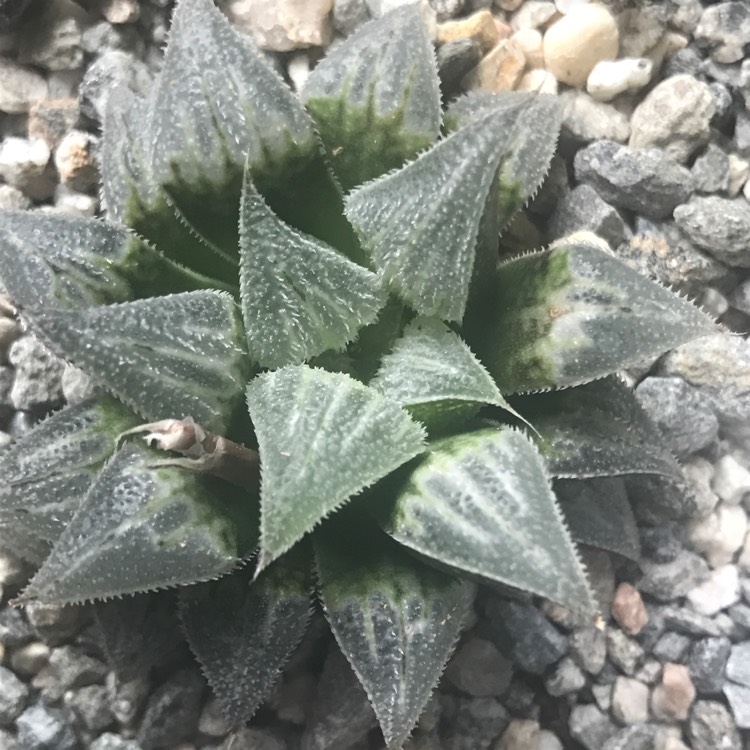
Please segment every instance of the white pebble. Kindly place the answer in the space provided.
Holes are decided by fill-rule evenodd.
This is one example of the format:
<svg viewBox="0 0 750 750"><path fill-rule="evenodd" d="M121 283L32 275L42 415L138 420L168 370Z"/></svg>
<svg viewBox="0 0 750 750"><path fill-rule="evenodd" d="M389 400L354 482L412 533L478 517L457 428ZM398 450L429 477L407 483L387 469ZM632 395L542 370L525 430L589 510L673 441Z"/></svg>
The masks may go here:
<svg viewBox="0 0 750 750"><path fill-rule="evenodd" d="M734 154L729 154L729 182L727 190L730 197L736 197L750 176L750 162Z"/></svg>
<svg viewBox="0 0 750 750"><path fill-rule="evenodd" d="M744 495L750 492L750 471L739 463L733 455L727 454L719 459L715 465L715 471L712 482L712 489L724 502L730 505L736 505L740 503Z"/></svg>
<svg viewBox="0 0 750 750"><path fill-rule="evenodd" d="M716 568L731 562L736 552L742 547L747 527L747 515L741 506L720 503L714 512L704 518L696 519L688 525L687 536L691 547L706 557L711 567Z"/></svg>
<svg viewBox="0 0 750 750"><path fill-rule="evenodd" d="M290 79L296 91L300 91L310 74L310 60L307 52L301 52L294 55L290 60L287 67L287 71Z"/></svg>
<svg viewBox="0 0 750 750"><path fill-rule="evenodd" d="M7 586L23 582L25 578L25 574L23 562L9 551L0 550L0 585Z"/></svg>
<svg viewBox="0 0 750 750"><path fill-rule="evenodd" d="M542 69L537 68L529 71L523 75L516 87L516 91L528 91L553 95L557 95L558 91L558 82L552 74Z"/></svg>
<svg viewBox="0 0 750 750"><path fill-rule="evenodd" d="M86 218L95 216L98 204L98 199L94 196L74 191L61 183L55 189L55 201L54 212L76 217L82 217Z"/></svg>
<svg viewBox="0 0 750 750"><path fill-rule="evenodd" d="M558 11L563 14L566 14L570 12L580 6L588 4L590 0L555 0L555 4Z"/></svg>
<svg viewBox="0 0 750 750"><path fill-rule="evenodd" d="M527 28L536 29L543 27L550 19L554 17L557 11L554 2L543 0L527 0L511 18L511 26L514 30L527 29Z"/></svg>
<svg viewBox="0 0 750 750"><path fill-rule="evenodd" d="M739 580L739 572L737 567L733 565L726 565L711 571L707 579L687 593L687 598L696 612L710 617L738 602L740 597Z"/></svg>
<svg viewBox="0 0 750 750"><path fill-rule="evenodd" d="M10 137L5 139L0 147L0 174L6 182L22 190L31 182L42 175L49 161L51 154L49 147L43 139L30 139L15 137Z"/></svg>
<svg viewBox="0 0 750 750"><path fill-rule="evenodd" d="M529 28L516 31L511 37L523 51L527 66L532 69L544 67L543 42L542 34L538 30Z"/></svg>
<svg viewBox="0 0 750 750"><path fill-rule="evenodd" d="M594 98L600 101L609 101L625 91L634 91L648 84L651 79L654 64L648 58L623 58L615 61L600 61L594 67L588 77L586 87L589 94Z"/></svg>

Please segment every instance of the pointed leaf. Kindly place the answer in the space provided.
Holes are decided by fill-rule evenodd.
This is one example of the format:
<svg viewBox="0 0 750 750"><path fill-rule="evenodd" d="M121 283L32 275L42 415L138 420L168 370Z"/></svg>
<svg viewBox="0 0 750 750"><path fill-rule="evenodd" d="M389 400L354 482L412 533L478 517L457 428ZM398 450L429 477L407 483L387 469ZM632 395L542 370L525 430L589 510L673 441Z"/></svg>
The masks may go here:
<svg viewBox="0 0 750 750"><path fill-rule="evenodd" d="M252 568L242 569L218 581L187 588L180 595L180 615L190 646L198 661L231 726L238 726L249 720L274 687L283 668L303 635L310 617L312 580L309 553L301 554L295 549L283 557L253 581Z"/></svg>
<svg viewBox="0 0 750 750"><path fill-rule="evenodd" d="M346 199L346 214L360 236L363 245L391 288L420 314L455 321L462 320L467 302L475 254L475 245L486 199L493 186L495 174L503 157L518 135L509 126L507 111L499 106L445 139L403 168L357 188Z"/></svg>
<svg viewBox="0 0 750 750"><path fill-rule="evenodd" d="M491 404L510 410L493 380L460 337L441 321L433 318L418 318L409 325L390 353L383 358L380 369L369 385L409 410L412 416L430 428L438 428L447 424L452 425L474 415L483 404Z"/></svg>
<svg viewBox="0 0 750 750"><path fill-rule="evenodd" d="M9 537L26 538L29 545L41 552L44 546L32 544L32 540L55 542L75 512L100 467L114 451L117 435L136 424L138 418L113 399L107 397L95 402L85 402L56 413L25 434L0 455L0 474L3 484L0 494L0 528L6 529Z"/></svg>
<svg viewBox="0 0 750 750"><path fill-rule="evenodd" d="M277 371L260 375L247 388L247 401L258 440L261 463L261 541L259 569L263 569L351 497L385 476L423 450L423 431L401 408L372 389L341 373L332 373L303 366L289 366Z"/></svg>
<svg viewBox="0 0 750 750"><path fill-rule="evenodd" d="M224 482L203 478L177 467L158 467L153 463L165 455L138 444L131 443L122 447L105 466L90 488L80 507L55 544L49 556L23 593L20 601L59 604L74 603L188 584L217 577L230 571L249 550L244 537L253 535L252 508L240 507L236 498L227 497Z"/></svg>
<svg viewBox="0 0 750 750"><path fill-rule="evenodd" d="M473 602L474 588L472 584L435 570L412 558L381 533L339 528L337 535L326 526L314 535L322 602L334 636L368 694L389 748L401 748L416 724L452 653Z"/></svg>
<svg viewBox="0 0 750 750"><path fill-rule="evenodd" d="M639 473L650 473L680 479L683 472L665 445L659 430L640 405L631 390L617 377L611 376L585 385L557 391L520 397L514 403L533 426L537 433L535 439L552 475L558 477L581 478Z"/></svg>
<svg viewBox="0 0 750 750"><path fill-rule="evenodd" d="M484 115L501 107L506 111L508 142L498 173L498 183L499 229L505 228L513 216L537 192L547 173L556 148L561 125L561 108L557 96L533 93L505 92L501 93L472 92L452 103L445 115L446 125L450 131L457 130Z"/></svg>
<svg viewBox="0 0 750 750"><path fill-rule="evenodd" d="M437 441L430 446L430 451L396 494L395 506L383 517L384 527L397 541L432 559L486 579L542 596L577 610L590 608L591 600L584 573L552 492L543 463L533 444L522 432L507 428L485 429Z"/></svg>
<svg viewBox="0 0 750 750"><path fill-rule="evenodd" d="M37 315L35 321L54 351L88 372L125 403L149 421L169 418L180 419L190 416L208 430L221 432L228 423L242 393L247 377L244 335L236 304L228 294L212 291L201 291L155 298L116 305L95 307L79 312L54 311Z"/></svg>
<svg viewBox="0 0 750 750"><path fill-rule="evenodd" d="M713 322L695 306L633 270L596 244L560 244L548 250L519 257L501 265L494 304L463 330L467 340L495 379L501 391L506 394L582 384L635 364L698 337L716 331Z"/></svg>
<svg viewBox="0 0 750 750"><path fill-rule="evenodd" d="M639 533L623 481L619 478L599 478L586 480L557 480L554 484L555 492L558 498L572 537L576 542L619 554L637 563L641 560Z"/></svg>
<svg viewBox="0 0 750 750"><path fill-rule="evenodd" d="M321 137L327 148L335 174L345 190L400 166L438 139L441 116L439 82L432 44L419 9L412 4L391 11L376 21L367 23L335 48L313 69L302 90L302 100L314 117Z"/></svg>
<svg viewBox="0 0 750 750"><path fill-rule="evenodd" d="M269 209L251 181L247 178L243 191L240 221L240 291L250 356L263 367L277 367L289 364L298 364L329 349L341 349L355 337L359 328L374 321L384 302L380 281L376 275L349 260L327 245L308 235L302 235L283 222Z"/></svg>

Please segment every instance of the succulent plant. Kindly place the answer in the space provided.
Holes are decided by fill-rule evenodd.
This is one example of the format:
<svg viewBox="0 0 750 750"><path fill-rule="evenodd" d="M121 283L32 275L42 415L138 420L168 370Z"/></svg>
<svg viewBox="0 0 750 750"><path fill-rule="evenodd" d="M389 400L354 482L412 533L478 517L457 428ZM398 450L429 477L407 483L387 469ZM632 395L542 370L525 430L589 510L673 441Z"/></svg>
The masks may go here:
<svg viewBox="0 0 750 750"><path fill-rule="evenodd" d="M102 628L124 618L146 628L152 592L177 587L182 630L232 724L248 721L266 696L304 633L316 595L333 634L373 704L388 747L400 748L413 729L457 642L478 585L551 600L587 617L597 612L576 545L591 545L637 559L637 537L628 498L576 492L582 479L640 473L679 478L680 469L616 372L715 329L711 320L690 303L625 266L597 239L580 235L514 258L501 253L500 234L541 185L556 147L560 121L555 98L532 94L469 94L443 107L429 33L416 6L402 7L365 26L330 51L296 96L248 39L232 28L210 0L182 0L177 4L162 71L145 101L120 88L110 94L104 125L101 189L107 220L75 219L37 212L7 213L0 220L0 279L29 327L58 355L83 370L101 387L98 396L49 417L0 455L2 542L40 567L17 603L95 603Z"/></svg>

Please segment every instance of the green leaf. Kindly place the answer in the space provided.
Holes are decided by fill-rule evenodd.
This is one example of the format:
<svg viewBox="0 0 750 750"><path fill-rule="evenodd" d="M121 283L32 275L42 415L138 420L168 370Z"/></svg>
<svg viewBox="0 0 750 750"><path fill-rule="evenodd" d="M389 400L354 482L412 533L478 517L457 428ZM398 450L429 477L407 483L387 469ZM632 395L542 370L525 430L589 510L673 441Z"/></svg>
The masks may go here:
<svg viewBox="0 0 750 750"><path fill-rule="evenodd" d="M401 408L374 390L341 373L332 373L304 366L289 366L280 370L259 375L247 388L248 406L257 436L261 461L261 539L258 569L262 570L351 497L385 476L423 450L423 431Z"/></svg>
<svg viewBox="0 0 750 750"><path fill-rule="evenodd" d="M524 396L515 400L514 404L533 426L537 433L536 441L552 475L558 477L581 478L639 473L659 474L680 480L682 472L676 460L665 446L659 430L639 404L632 391L617 377L611 376L585 385L552 392Z"/></svg>
<svg viewBox="0 0 750 750"><path fill-rule="evenodd" d="M485 429L440 440L431 444L430 451L395 495L395 505L382 516L383 526L398 542L438 562L483 578L545 597L576 610L590 608L592 603L584 573L554 497L544 465L532 442L520 431L505 427L497 429Z"/></svg>
<svg viewBox="0 0 750 750"><path fill-rule="evenodd" d="M467 302L475 255L475 246L487 196L493 188L496 171L509 148L515 149L516 132L507 129L515 123L508 118L507 108L500 107L489 111L445 139L400 170L367 183L350 193L346 201L346 215L357 231L366 250L392 290L422 315L457 321L462 320Z"/></svg>
<svg viewBox="0 0 750 750"><path fill-rule="evenodd" d="M409 325L390 353L383 358L380 369L370 385L387 397L405 407L416 419L432 429L455 425L475 414L483 404L491 404L512 411L492 379L461 338L445 324L435 318L417 318Z"/></svg>
<svg viewBox="0 0 750 750"><path fill-rule="evenodd" d="M572 537L576 542L619 554L637 563L641 560L639 533L623 481L618 478L597 478L585 480L557 480L554 484L555 493L558 498Z"/></svg>
<svg viewBox="0 0 750 750"><path fill-rule="evenodd" d="M413 5L406 5L387 14L377 21L366 24L336 47L313 69L301 92L302 100L313 116L337 177L345 191L399 166L438 139L441 117L439 82L432 44L419 9Z"/></svg>
<svg viewBox="0 0 750 750"><path fill-rule="evenodd" d="M326 616L338 643L368 694L389 748L401 748L416 724L454 648L472 605L474 593L473 585L432 569L407 554L378 530L343 528L339 523L333 531L327 524L314 537L322 600Z"/></svg>
<svg viewBox="0 0 750 750"><path fill-rule="evenodd" d="M149 421L171 418L180 419L191 416L206 429L219 433L226 427L241 397L247 377L244 335L237 306L228 294L212 291L202 291L154 298L117 305L94 307L78 312L57 311L41 313L35 317L35 323L54 351L85 370L131 408Z"/></svg>
<svg viewBox="0 0 750 750"><path fill-rule="evenodd" d="M548 172L556 147L561 125L561 108L556 96L533 93L505 92L499 94L487 92L471 92L452 103L445 113L445 122L449 131L454 131L500 108L505 111L507 145L498 173L498 229L504 229L515 214L538 190Z"/></svg>
<svg viewBox="0 0 750 750"><path fill-rule="evenodd" d="M656 356L669 349L716 330L712 321L695 306L633 270L597 245L580 242L573 244L560 244L548 250L519 257L500 265L494 301L463 328L467 340L491 374L504 394L524 392L582 384Z"/></svg>
<svg viewBox="0 0 750 750"><path fill-rule="evenodd" d="M354 338L361 327L374 321L385 300L378 277L340 254L329 246L308 235L302 235L280 220L268 207L248 177L244 185L240 219L240 291L250 356L262 366L270 368L300 363L329 349L341 349Z"/></svg>
<svg viewBox="0 0 750 750"><path fill-rule="evenodd" d="M190 646L198 661L231 726L236 727L249 720L267 697L277 681L280 673L303 635L310 617L312 581L310 553L301 554L295 549L277 561L254 581L252 568L244 568L218 581L183 589L180 599L180 615Z"/></svg>
<svg viewBox="0 0 750 750"><path fill-rule="evenodd" d="M119 449L92 484L80 507L55 544L49 556L18 600L21 604L36 601L49 604L69 604L188 584L217 577L230 571L249 550L244 538L252 535L252 509L239 506L237 498L229 497L224 483L197 476L181 468L154 465L164 454L131 442Z"/></svg>
<svg viewBox="0 0 750 750"><path fill-rule="evenodd" d="M0 474L4 485L0 492L0 526L9 538L24 539L35 557L46 548L44 543L56 541L81 503L82 499L100 467L113 454L117 436L137 423L137 418L114 399L107 397L96 402L88 402L70 407L51 416L20 438L0 455Z"/></svg>

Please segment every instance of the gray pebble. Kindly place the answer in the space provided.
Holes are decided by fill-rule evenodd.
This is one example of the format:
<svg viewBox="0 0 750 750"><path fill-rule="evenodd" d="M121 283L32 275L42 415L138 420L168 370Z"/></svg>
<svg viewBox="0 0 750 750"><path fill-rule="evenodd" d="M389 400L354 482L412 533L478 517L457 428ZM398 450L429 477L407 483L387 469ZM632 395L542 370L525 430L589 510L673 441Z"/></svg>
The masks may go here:
<svg viewBox="0 0 750 750"><path fill-rule="evenodd" d="M658 425L666 442L678 458L683 458L704 448L717 438L719 424L707 399L697 390L678 378L647 377L636 388L635 392L638 399L649 415Z"/></svg>
<svg viewBox="0 0 750 750"><path fill-rule="evenodd" d="M732 63L743 59L744 46L750 43L750 7L744 1L736 0L732 2L723 2L705 9L694 32L695 39L699 44L710 47L713 59L719 63L724 64Z"/></svg>
<svg viewBox="0 0 750 750"><path fill-rule="evenodd" d="M356 30L357 28L370 19L370 13L367 4L364 0L334 0L333 9L333 21L335 29L342 35L347 36Z"/></svg>
<svg viewBox="0 0 750 750"><path fill-rule="evenodd" d="M569 716L568 724L571 736L588 750L600 750L607 740L616 734L617 728L599 708L593 704L575 705Z"/></svg>
<svg viewBox="0 0 750 750"><path fill-rule="evenodd" d="M662 662L682 663L682 661L690 649L692 642L688 636L669 631L663 634L652 648L651 653Z"/></svg>
<svg viewBox="0 0 750 750"><path fill-rule="evenodd" d="M0 57L0 112L12 114L19 114L26 113L34 103L46 99L48 95L48 85L44 78L31 68L24 66L4 57Z"/></svg>
<svg viewBox="0 0 750 750"><path fill-rule="evenodd" d="M674 212L675 222L694 244L704 249L719 260L733 266L750 267L750 205L744 198L729 199L716 196L695 197L690 201L677 207Z"/></svg>
<svg viewBox="0 0 750 750"><path fill-rule="evenodd" d="M78 720L90 732L98 734L114 723L114 717L109 707L109 697L107 688L103 685L97 684L83 687L77 690L68 691L64 697L65 705L73 711Z"/></svg>
<svg viewBox="0 0 750 750"><path fill-rule="evenodd" d="M0 186L0 210L15 211L28 209L31 205L31 201L19 190L11 185L4 184Z"/></svg>
<svg viewBox="0 0 750 750"><path fill-rule="evenodd" d="M607 632L607 651L609 659L612 663L626 675L632 676L643 662L645 655L643 647L635 640L629 637L623 632L617 628L610 628Z"/></svg>
<svg viewBox="0 0 750 750"><path fill-rule="evenodd" d="M561 93L558 98L562 109L563 119L564 136L571 138L575 143L587 143L591 141L605 139L620 142L627 142L630 132L629 118L610 104L596 101L585 92L574 89L570 89Z"/></svg>
<svg viewBox="0 0 750 750"><path fill-rule="evenodd" d="M3 729L0 729L0 750L23 750L13 734Z"/></svg>
<svg viewBox="0 0 750 750"><path fill-rule="evenodd" d="M625 478L629 498L636 518L641 523L657 524L669 520L685 520L695 517L700 507L694 490L687 481L678 482L656 475L633 475ZM672 577L679 575L669 567L665 571L665 575ZM667 601L671 599L671 594L665 594L666 598L661 600Z"/></svg>
<svg viewBox="0 0 750 750"><path fill-rule="evenodd" d="M584 674L571 657L565 657L555 666L553 671L545 681L545 686L549 695L556 696L568 695L576 692L582 689L586 684L586 678Z"/></svg>
<svg viewBox="0 0 750 750"><path fill-rule="evenodd" d="M72 646L63 646L53 649L50 653L48 663L33 679L34 687L41 690L44 698L50 702L56 702L60 700L66 691L95 683L103 680L107 670L106 666L99 660L88 655L78 647Z"/></svg>
<svg viewBox="0 0 750 750"><path fill-rule="evenodd" d="M691 45L679 50L672 55L664 62L663 71L664 78L669 78L677 75L686 74L694 77L699 74L703 60L697 51Z"/></svg>
<svg viewBox="0 0 750 750"><path fill-rule="evenodd" d="M438 71L441 83L441 90L446 97L459 92L461 80L482 60L482 52L481 45L475 40L467 37L449 42L440 46L437 51Z"/></svg>
<svg viewBox="0 0 750 750"><path fill-rule="evenodd" d="M25 613L36 634L49 646L59 646L80 630L82 609L75 606L63 606L32 603L25 608Z"/></svg>
<svg viewBox="0 0 750 750"><path fill-rule="evenodd" d="M101 735L91 743L89 750L141 750L140 745L134 740L125 738L113 733L106 733Z"/></svg>
<svg viewBox="0 0 750 750"><path fill-rule="evenodd" d="M601 750L653 750L660 745L656 742L661 733L661 728L655 725L645 723L634 726L629 726L619 730L617 733L604 743Z"/></svg>
<svg viewBox="0 0 750 750"><path fill-rule="evenodd" d="M27 686L17 678L15 674L5 667L0 666L0 726L6 726L11 724L22 712L26 704L29 694L29 690Z"/></svg>
<svg viewBox="0 0 750 750"><path fill-rule="evenodd" d="M709 84L709 89L714 102L715 110L714 115L711 122L711 126L723 132L727 132L733 123L735 109L732 95L728 86L718 82L713 82Z"/></svg>
<svg viewBox="0 0 750 750"><path fill-rule="evenodd" d="M724 673L730 653L731 643L727 637L703 638L694 644L687 663L692 681L698 693L702 695L718 694L721 690L724 680Z"/></svg>
<svg viewBox="0 0 750 750"><path fill-rule="evenodd" d="M570 651L571 655L578 665L586 672L593 675L599 674L606 660L606 635L600 628L589 626L574 630L570 636Z"/></svg>
<svg viewBox="0 0 750 750"><path fill-rule="evenodd" d="M445 673L445 678L461 691L473 696L501 696L507 689L513 676L513 667L510 661L500 654L494 644L481 638L472 638L460 646L450 661Z"/></svg>
<svg viewBox="0 0 750 750"><path fill-rule="evenodd" d="M746 279L745 281L736 287L729 297L729 302L732 307L750 316L750 279Z"/></svg>
<svg viewBox="0 0 750 750"><path fill-rule="evenodd" d="M716 636L720 635L720 631L714 619L697 612L690 607L670 605L664 609L663 614L664 622L666 627L683 634L697 636Z"/></svg>
<svg viewBox="0 0 750 750"><path fill-rule="evenodd" d="M289 744L280 737L272 730L252 727L245 727L229 735L222 746L222 750L288 750Z"/></svg>
<svg viewBox="0 0 750 750"><path fill-rule="evenodd" d="M561 238L576 231L583 230L590 231L607 241L612 247L616 247L626 240L630 232L618 211L601 198L594 188L587 184L582 184L573 189L559 201L550 221L550 239Z"/></svg>
<svg viewBox="0 0 750 750"><path fill-rule="evenodd" d="M688 550L683 550L672 562L664 563L658 563L648 560L642 561L641 566L643 573L639 586L641 591L649 594L662 601L670 601L685 595L695 586L699 583L708 572L708 566L704 559Z"/></svg>
<svg viewBox="0 0 750 750"><path fill-rule="evenodd" d="M732 621L740 632L742 637L747 637L750 633L750 606L742 603L738 603L730 607L727 613Z"/></svg>
<svg viewBox="0 0 750 750"><path fill-rule="evenodd" d="M442 715L441 720L441 731L443 750L489 750L495 741L508 725L509 717L505 708L497 699L489 697L472 698L441 696Z"/></svg>
<svg viewBox="0 0 750 750"><path fill-rule="evenodd" d="M750 728L750 688L732 683L725 683L723 691L729 703L734 719L736 726L742 729L746 729Z"/></svg>
<svg viewBox="0 0 750 750"><path fill-rule="evenodd" d="M59 709L48 707L42 704L38 704L28 707L18 718L16 724L18 732L18 741L25 750L72 750L78 747L78 741L73 730L66 721L65 716Z"/></svg>
<svg viewBox="0 0 750 750"><path fill-rule="evenodd" d="M726 675L729 679L746 687L750 687L750 641L731 646L731 651L726 666Z"/></svg>
<svg viewBox="0 0 750 750"><path fill-rule="evenodd" d="M694 703L688 719L687 730L687 736L691 743L692 750L741 750L741 739L732 719L731 715L724 705L715 701L700 700Z"/></svg>
<svg viewBox="0 0 750 750"><path fill-rule="evenodd" d="M667 153L657 148L632 148L610 141L596 141L577 153L574 162L576 179L591 185L605 201L619 208L626 209L654 219L668 218L676 206L686 201L693 192L693 179L689 171Z"/></svg>
<svg viewBox="0 0 750 750"><path fill-rule="evenodd" d="M24 336L12 344L9 354L9 359L16 369L11 398L14 407L19 410L44 409L60 405L63 398L61 380L64 364L33 336Z"/></svg>
<svg viewBox="0 0 750 750"><path fill-rule="evenodd" d="M201 676L191 669L182 669L171 677L152 693L147 703L137 736L138 743L146 750L161 747L177 746L181 741L194 735L197 727L205 684Z"/></svg>
<svg viewBox="0 0 750 750"><path fill-rule="evenodd" d="M690 171L693 179L696 191L703 194L720 193L727 193L729 185L729 155L716 144L711 143L698 157L693 164Z"/></svg>
<svg viewBox="0 0 750 750"><path fill-rule="evenodd" d="M521 669L536 674L541 674L564 655L567 648L567 639L536 608L522 604L493 597L487 602L486 613L491 623L496 645L505 656L515 662Z"/></svg>
<svg viewBox="0 0 750 750"><path fill-rule="evenodd" d="M672 522L661 524L657 526L643 526L639 528L642 555L656 562L671 562L676 558L683 546L682 541L683 533L680 525Z"/></svg>

